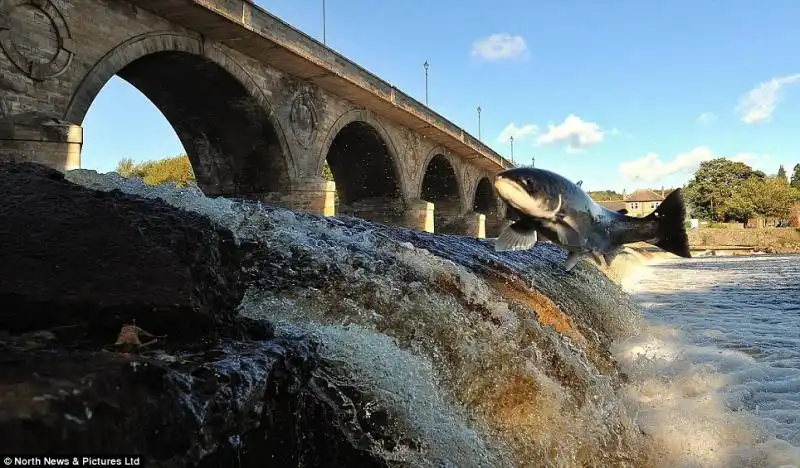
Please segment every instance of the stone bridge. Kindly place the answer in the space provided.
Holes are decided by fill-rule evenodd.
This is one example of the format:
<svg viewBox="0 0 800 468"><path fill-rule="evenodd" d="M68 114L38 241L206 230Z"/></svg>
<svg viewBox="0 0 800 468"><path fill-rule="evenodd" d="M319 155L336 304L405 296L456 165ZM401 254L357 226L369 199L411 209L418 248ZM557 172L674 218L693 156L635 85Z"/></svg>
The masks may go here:
<svg viewBox="0 0 800 468"><path fill-rule="evenodd" d="M490 182L492 174L513 165L462 129L364 69L249 2L235 0L0 0L0 161L36 161L61 170L79 169L83 133L81 125L93 100L114 74L129 82L152 101L172 125L189 156L200 188L208 195L248 198L321 214L333 215L334 193L338 193L337 213L435 232L495 236L505 215L505 207L495 196ZM326 160L337 183L325 182L322 171Z"/></svg>

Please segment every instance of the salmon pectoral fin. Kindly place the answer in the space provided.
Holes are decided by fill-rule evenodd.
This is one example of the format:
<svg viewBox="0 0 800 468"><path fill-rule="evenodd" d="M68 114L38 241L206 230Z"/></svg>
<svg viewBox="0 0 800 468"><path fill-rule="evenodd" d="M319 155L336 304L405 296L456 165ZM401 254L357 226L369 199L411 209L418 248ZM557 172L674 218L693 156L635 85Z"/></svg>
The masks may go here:
<svg viewBox="0 0 800 468"><path fill-rule="evenodd" d="M579 252L569 252L566 260L565 267L565 271L569 272L573 269L580 259L583 253Z"/></svg>
<svg viewBox="0 0 800 468"><path fill-rule="evenodd" d="M494 243L495 251L505 251L526 250L534 246L538 239L537 233L533 225L522 220L520 220L505 228L500 234Z"/></svg>

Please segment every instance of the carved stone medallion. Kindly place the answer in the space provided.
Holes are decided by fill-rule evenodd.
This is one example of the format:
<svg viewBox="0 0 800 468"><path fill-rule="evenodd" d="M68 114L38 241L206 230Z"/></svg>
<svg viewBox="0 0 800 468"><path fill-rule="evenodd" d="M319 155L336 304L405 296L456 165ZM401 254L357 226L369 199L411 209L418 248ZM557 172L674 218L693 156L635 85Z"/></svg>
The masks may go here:
<svg viewBox="0 0 800 468"><path fill-rule="evenodd" d="M0 4L5 3L0 19L0 47L9 59L24 73L30 78L40 81L57 76L64 72L69 65L74 55L74 45L65 18L51 0L0 0Z"/></svg>
<svg viewBox="0 0 800 468"><path fill-rule="evenodd" d="M312 99L310 95L306 93L301 93L293 101L290 112L290 120L292 129L298 142L304 147L309 147L314 138L316 130L316 113Z"/></svg>
<svg viewBox="0 0 800 468"><path fill-rule="evenodd" d="M420 157L419 153L420 147L420 138L419 134L410 129L406 129L404 135L402 153L399 155L403 165L405 166L406 175L409 180L413 180L414 173L420 163Z"/></svg>

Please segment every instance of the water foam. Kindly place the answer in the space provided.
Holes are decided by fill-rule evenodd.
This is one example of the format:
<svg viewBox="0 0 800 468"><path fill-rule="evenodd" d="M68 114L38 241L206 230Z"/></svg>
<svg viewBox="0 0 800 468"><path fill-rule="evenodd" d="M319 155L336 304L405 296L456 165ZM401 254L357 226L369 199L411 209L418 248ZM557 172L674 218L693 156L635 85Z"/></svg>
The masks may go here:
<svg viewBox="0 0 800 468"><path fill-rule="evenodd" d="M304 330L322 341L325 356L346 366L350 376L399 414L409 431L428 441L431 459L446 460L459 466L520 466L641 465L650 457L647 442L627 415L618 394L614 366L605 347L610 338L627 336L637 327L640 317L623 292L599 276L596 269L579 266L571 275L563 275L563 251L545 244L531 252L495 253L483 242L451 236L443 237L384 227L352 219L332 219L246 202L204 197L197 188L149 187L138 181L81 170L68 172L67 179L100 190L117 190L149 198L159 198L175 206L199 213L231 229L239 240L257 242L267 262L263 266L288 281L272 287L269 279L249 290L240 308L243 314L271 319L282 330Z"/></svg>
<svg viewBox="0 0 800 468"><path fill-rule="evenodd" d="M700 467L800 467L800 355L797 344L800 339L800 322L790 309L800 291L789 282L791 267L797 259L754 257L727 257L723 259L661 260L635 273L626 287L644 308L647 319L638 335L615 343L614 353L621 367L632 379L625 389L624 397L631 415L647 434L654 438L659 448L659 466Z"/></svg>

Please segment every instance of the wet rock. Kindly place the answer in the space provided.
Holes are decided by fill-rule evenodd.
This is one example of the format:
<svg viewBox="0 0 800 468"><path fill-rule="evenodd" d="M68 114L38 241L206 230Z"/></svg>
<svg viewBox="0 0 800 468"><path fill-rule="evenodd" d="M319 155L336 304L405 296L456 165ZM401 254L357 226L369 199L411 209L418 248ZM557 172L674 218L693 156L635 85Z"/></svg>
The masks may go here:
<svg viewBox="0 0 800 468"><path fill-rule="evenodd" d="M148 200L114 191L108 192L94 191L66 181L60 172L32 163L0 165L0 277L0 328L15 333L77 323L87 323L97 333L113 337L121 325L133 322L155 334L188 337L230 323L244 290L240 280L240 253L230 232L202 216L177 209L160 201Z"/></svg>
<svg viewBox="0 0 800 468"><path fill-rule="evenodd" d="M138 355L81 350L66 354L57 339L48 346L34 350L5 347L0 365L0 434L0 453L55 454L144 454L149 467L219 466L230 467L268 466L389 466L379 454L387 444L382 413L366 417L360 399L353 400L324 371L312 346L302 341L284 340L256 341L224 341L214 345L198 345L174 351L154 350ZM388 436L397 445L403 438Z"/></svg>
<svg viewBox="0 0 800 468"><path fill-rule="evenodd" d="M0 307L0 453L52 454L143 454L149 467L352 466L366 467L403 466L404 455L423 452L423 445L396 428L391 413L364 390L353 386L316 352L316 344L302 336L277 339L271 323L239 316L236 310L250 277L252 246L236 245L232 233L200 215L177 209L161 201L110 191L95 191L67 182L61 173L34 164L0 165ZM291 278L292 272L275 272Z"/></svg>

